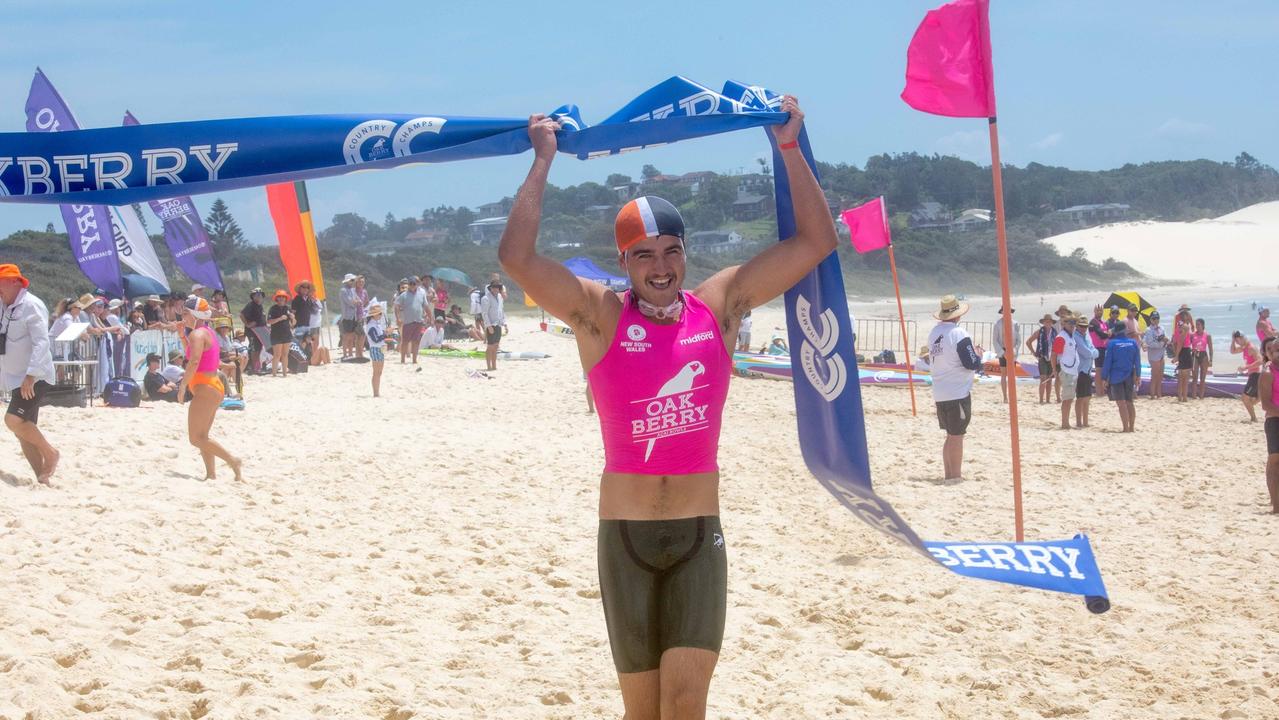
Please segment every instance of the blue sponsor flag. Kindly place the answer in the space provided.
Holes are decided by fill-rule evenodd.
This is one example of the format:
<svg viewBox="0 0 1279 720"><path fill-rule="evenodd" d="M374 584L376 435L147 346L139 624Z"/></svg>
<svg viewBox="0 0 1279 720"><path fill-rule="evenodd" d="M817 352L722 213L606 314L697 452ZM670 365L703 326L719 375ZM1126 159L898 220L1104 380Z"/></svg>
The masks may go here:
<svg viewBox="0 0 1279 720"><path fill-rule="evenodd" d="M191 194L415 163L448 161L519 153L529 149L525 118L497 119L439 116L348 115L263 118L179 123L63 133L54 142L34 143L21 134L0 134L0 181L6 194L0 201L59 202L72 192L96 202L122 203L172 196L178 184ZM821 484L859 519L960 575L1086 596L1089 610L1103 613L1110 605L1087 537L1051 542L926 542L873 490L852 334L838 256L834 253L785 294L800 444L805 463ZM673 77L644 93L599 124L587 126L575 105L563 105L551 114L562 121L559 150L587 160L698 137L785 122L778 95L762 87L730 82L719 92L682 77ZM70 187L59 179L35 188L6 159L20 154L44 157L54 176L70 162L66 157L84 158ZM795 224L786 169L770 131L765 134L773 145L779 239L794 235ZM816 169L806 132L800 135L800 149L809 166Z"/></svg>

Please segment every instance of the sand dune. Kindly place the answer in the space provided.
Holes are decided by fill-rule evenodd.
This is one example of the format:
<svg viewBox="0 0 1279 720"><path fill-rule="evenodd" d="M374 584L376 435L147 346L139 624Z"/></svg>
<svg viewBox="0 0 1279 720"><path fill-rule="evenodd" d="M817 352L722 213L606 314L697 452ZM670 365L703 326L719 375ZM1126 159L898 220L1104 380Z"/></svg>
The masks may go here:
<svg viewBox="0 0 1279 720"><path fill-rule="evenodd" d="M1276 241L1279 237L1279 201L1257 204L1217 218L1188 223L1151 221L1116 223L1078 230L1047 238L1061 253L1068 254L1081 247L1094 262L1112 257L1128 264L1149 276L1169 280L1210 281L1216 283L1254 284L1274 288L1279 282L1272 266ZM1193 273L1187 276L1187 268L1194 268Z"/></svg>
<svg viewBox="0 0 1279 720"><path fill-rule="evenodd" d="M621 715L598 596L594 543L600 444L595 417L586 414L573 343L536 332L532 320L519 319L508 345L552 352L548 361L504 363L492 381L465 377L479 361L427 360L419 374L390 363L380 399L370 398L367 366L334 366L301 377L253 382L245 413L221 413L214 432L246 458L247 483L201 482L200 459L184 441L184 411L170 404L133 410L47 408L40 420L65 455L57 490L29 486L13 439L0 441L0 718L615 718ZM1022 404L1028 538L1050 539L1090 533L1114 603L1111 613L1093 617L1078 598L960 579L863 527L808 476L799 454L789 383L734 379L723 438L723 520L731 558L728 634L710 700L712 718L1279 718L1278 519L1265 513L1261 432L1234 402L1138 404L1138 435L1120 435L1111 405L1097 402L1089 432L1054 431L1057 407ZM864 396L876 485L925 538L1011 539L1012 525L1007 443L997 389L982 388L976 396L965 483L941 485L940 434L928 410L912 419L905 391L875 387ZM756 329L781 323L779 310L757 312Z"/></svg>

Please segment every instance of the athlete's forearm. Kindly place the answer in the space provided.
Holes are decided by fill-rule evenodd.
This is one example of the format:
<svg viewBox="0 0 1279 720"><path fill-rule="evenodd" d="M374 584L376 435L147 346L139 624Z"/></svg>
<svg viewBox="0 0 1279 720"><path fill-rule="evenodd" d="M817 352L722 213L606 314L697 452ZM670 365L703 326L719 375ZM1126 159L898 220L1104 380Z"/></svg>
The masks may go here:
<svg viewBox="0 0 1279 720"><path fill-rule="evenodd" d="M820 244L834 250L837 245L837 237L835 227L824 195L817 180L799 148L781 151L790 187L796 225L796 236L802 238L806 241Z"/></svg>
<svg viewBox="0 0 1279 720"><path fill-rule="evenodd" d="M517 192L514 202L501 238L498 255L500 263L505 267L514 266L518 267L531 256L536 254L536 240L540 222L544 192L548 180L551 158L536 157L526 179Z"/></svg>

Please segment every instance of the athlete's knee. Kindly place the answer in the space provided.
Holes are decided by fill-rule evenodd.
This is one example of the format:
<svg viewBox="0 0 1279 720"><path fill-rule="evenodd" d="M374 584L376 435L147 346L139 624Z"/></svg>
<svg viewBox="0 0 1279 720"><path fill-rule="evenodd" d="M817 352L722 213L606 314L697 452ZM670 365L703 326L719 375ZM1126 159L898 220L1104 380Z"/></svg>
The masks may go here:
<svg viewBox="0 0 1279 720"><path fill-rule="evenodd" d="M6 427L11 431L17 433L20 429L25 421L16 415L8 413L6 413L4 417Z"/></svg>
<svg viewBox="0 0 1279 720"><path fill-rule="evenodd" d="M189 435L189 444L197 449L201 449L209 442L209 437L207 433L193 433Z"/></svg>
<svg viewBox="0 0 1279 720"><path fill-rule="evenodd" d="M703 717L707 700L708 687L683 680L679 680L673 683L664 683L661 689L663 709L673 718L692 718Z"/></svg>

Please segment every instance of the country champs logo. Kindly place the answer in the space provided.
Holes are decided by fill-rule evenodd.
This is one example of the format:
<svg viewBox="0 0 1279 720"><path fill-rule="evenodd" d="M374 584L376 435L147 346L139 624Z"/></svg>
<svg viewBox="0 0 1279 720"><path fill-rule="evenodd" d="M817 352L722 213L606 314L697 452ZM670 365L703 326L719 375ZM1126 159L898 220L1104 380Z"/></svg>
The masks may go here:
<svg viewBox="0 0 1279 720"><path fill-rule="evenodd" d="M817 317L813 318L811 305L807 298L798 294L795 307L797 320L804 337L800 350L800 363L806 378L822 397L831 402L843 392L848 378L848 371L842 358L834 352L840 335L836 318L831 309L827 308Z"/></svg>
<svg viewBox="0 0 1279 720"><path fill-rule="evenodd" d="M446 122L444 118L424 116L412 119L397 126L395 122L383 119L369 120L361 123L350 130L343 142L343 153L346 164L357 164L390 158L410 155L412 141L419 136L425 134L439 134Z"/></svg>

